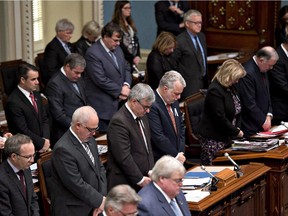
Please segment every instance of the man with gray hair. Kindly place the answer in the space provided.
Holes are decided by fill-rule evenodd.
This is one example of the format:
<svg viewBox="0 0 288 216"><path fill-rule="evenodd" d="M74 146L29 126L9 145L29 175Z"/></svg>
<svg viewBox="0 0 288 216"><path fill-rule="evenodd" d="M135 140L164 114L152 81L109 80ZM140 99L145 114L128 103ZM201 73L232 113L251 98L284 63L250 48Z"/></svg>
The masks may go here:
<svg viewBox="0 0 288 216"><path fill-rule="evenodd" d="M118 185L112 188L107 195L104 210L105 210L104 215L111 216L118 216L120 212L122 214L120 215L125 215L134 216L138 215L137 206L140 201L141 201L141 197L136 193L134 189L132 189L129 185L125 185L121 184L123 185Z"/></svg>
<svg viewBox="0 0 288 216"><path fill-rule="evenodd" d="M59 71L59 70L63 65L66 56L72 53L73 52L72 45L70 42L74 30L74 26L72 22L65 18L63 19L58 20L55 27L56 35L47 45L44 52L44 67L45 69L42 75L42 80L44 84L45 85L46 85L51 77Z"/></svg>
<svg viewBox="0 0 288 216"><path fill-rule="evenodd" d="M187 202L181 189L183 178L186 172L183 164L173 157L166 155L159 159L156 163L152 170L151 178L152 182L145 187L140 190L138 194L141 196L142 200L138 206L139 216L149 215L150 216L168 215L173 216L191 216Z"/></svg>
<svg viewBox="0 0 288 216"><path fill-rule="evenodd" d="M97 130L99 121L96 111L91 106L84 106L77 109L74 113L72 117L71 127L67 131L58 141L53 149L52 162L52 170L51 185L50 189L51 193L51 215L56 216L81 216L99 215L104 209L105 197L107 190L105 171L104 167L100 161L96 142L93 136Z"/></svg>
<svg viewBox="0 0 288 216"><path fill-rule="evenodd" d="M184 155L185 145L185 129L184 125L181 111L180 111L178 99L180 99L182 92L186 85L186 83L182 76L178 72L174 71L167 71L163 76L160 81L159 86L155 92L156 100L153 104L149 113L148 112L149 123L151 131L152 145L155 162L164 155L170 155L176 158L181 162L184 163L186 159Z"/></svg>
<svg viewBox="0 0 288 216"><path fill-rule="evenodd" d="M152 147L150 141L151 137L148 119L145 114L149 112L152 104L155 100L155 96L153 91L149 85L141 83L139 83L132 88L127 101L121 108L112 118L107 131L108 147L107 177L108 185L108 190L117 185L122 184L128 184L137 191L142 187L146 185L151 181L148 173L152 168L154 164Z"/></svg>

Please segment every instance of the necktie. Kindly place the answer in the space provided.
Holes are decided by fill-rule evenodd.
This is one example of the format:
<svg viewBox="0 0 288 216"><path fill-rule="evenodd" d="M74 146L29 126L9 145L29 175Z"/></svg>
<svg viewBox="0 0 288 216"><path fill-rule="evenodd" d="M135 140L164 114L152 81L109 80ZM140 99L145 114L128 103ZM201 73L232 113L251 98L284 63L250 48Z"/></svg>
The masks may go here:
<svg viewBox="0 0 288 216"><path fill-rule="evenodd" d="M175 117L171 109L171 105L169 104L166 105L167 109L167 110L171 119L176 135L177 133L177 129L176 124Z"/></svg>
<svg viewBox="0 0 288 216"><path fill-rule="evenodd" d="M35 100L35 98L33 92L30 92L29 98L30 96L32 103L32 104L36 112L38 113L38 109L37 104Z"/></svg>
<svg viewBox="0 0 288 216"><path fill-rule="evenodd" d="M142 134L142 137L144 141L147 152L149 153L149 151L146 138L143 128L143 126L140 118L137 117L135 120L136 120L137 124L141 134Z"/></svg>
<svg viewBox="0 0 288 216"><path fill-rule="evenodd" d="M88 144L89 143L83 143L84 148L87 153L93 164L94 165L95 165L95 161L94 156L93 156Z"/></svg>
<svg viewBox="0 0 288 216"><path fill-rule="evenodd" d="M199 62L201 69L201 73L204 77L205 74L204 63L202 54L200 46L198 41L198 37L197 36L193 37L195 38L196 46L196 52L197 58Z"/></svg>
<svg viewBox="0 0 288 216"><path fill-rule="evenodd" d="M67 43L65 43L64 48L67 54L70 55L71 53L71 52L69 48Z"/></svg>
<svg viewBox="0 0 288 216"><path fill-rule="evenodd" d="M116 56L115 55L112 51L109 51L109 53L112 58L114 62L117 67L118 68L119 68Z"/></svg>
<svg viewBox="0 0 288 216"><path fill-rule="evenodd" d="M76 82L72 82L72 84L76 91L80 94L80 92L78 86Z"/></svg>
<svg viewBox="0 0 288 216"><path fill-rule="evenodd" d="M183 215L175 199L172 199L170 203L170 205L172 209L176 216L183 216Z"/></svg>
<svg viewBox="0 0 288 216"><path fill-rule="evenodd" d="M17 173L17 175L20 177L20 181L22 188L23 193L26 199L26 190L25 179L23 170L19 170Z"/></svg>

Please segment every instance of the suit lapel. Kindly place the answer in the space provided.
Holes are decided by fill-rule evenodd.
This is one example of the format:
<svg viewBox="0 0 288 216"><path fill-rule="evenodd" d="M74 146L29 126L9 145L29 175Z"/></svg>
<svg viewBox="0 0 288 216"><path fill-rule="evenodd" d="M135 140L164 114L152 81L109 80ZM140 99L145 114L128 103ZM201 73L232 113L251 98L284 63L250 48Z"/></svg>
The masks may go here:
<svg viewBox="0 0 288 216"><path fill-rule="evenodd" d="M25 105L26 104L33 112L33 113L39 122L39 112L41 112L39 108L40 108L39 102L36 96L35 95L35 99L37 104L38 110L38 114L35 110L35 109L32 104L28 99L18 88L17 86L17 93L19 97Z"/></svg>

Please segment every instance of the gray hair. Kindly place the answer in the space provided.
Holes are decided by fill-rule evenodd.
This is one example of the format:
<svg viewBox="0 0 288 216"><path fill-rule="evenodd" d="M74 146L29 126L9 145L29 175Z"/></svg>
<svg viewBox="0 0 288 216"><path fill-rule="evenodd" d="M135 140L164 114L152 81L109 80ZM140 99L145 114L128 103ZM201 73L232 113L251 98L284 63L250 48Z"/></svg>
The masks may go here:
<svg viewBox="0 0 288 216"><path fill-rule="evenodd" d="M112 188L107 195L104 208L106 212L108 211L108 207L112 207L113 208L121 211L123 205L128 204L132 204L139 205L137 204L141 201L141 197L136 193L134 189L133 189L128 185L121 184L123 185L118 185Z"/></svg>
<svg viewBox="0 0 288 216"><path fill-rule="evenodd" d="M93 108L90 106L83 106L79 108L74 111L72 118L71 126L73 126L78 122L82 124L86 124L93 115L97 115L97 113L94 108Z"/></svg>
<svg viewBox="0 0 288 216"><path fill-rule="evenodd" d="M74 26L72 22L65 18L63 19L61 19L57 21L55 28L56 33L59 32L69 30L74 31Z"/></svg>
<svg viewBox="0 0 288 216"><path fill-rule="evenodd" d="M101 32L101 30L100 26L97 22L92 20L92 21L87 22L83 27L82 30L82 36L84 37L88 37L86 36L90 35L97 37L100 36Z"/></svg>
<svg viewBox="0 0 288 216"><path fill-rule="evenodd" d="M64 63L64 65L65 67L68 63L71 69L73 69L77 67L78 66L82 67L80 68L85 68L86 66L86 62L83 56L77 53L71 53L70 55L66 56Z"/></svg>
<svg viewBox="0 0 288 216"><path fill-rule="evenodd" d="M160 177L170 178L174 172L178 172L184 175L186 172L186 171L182 163L180 162L175 158L171 156L167 155L166 155L162 157L157 161L152 170L151 178L154 182L158 182Z"/></svg>
<svg viewBox="0 0 288 216"><path fill-rule="evenodd" d="M186 87L186 82L182 76L181 75L181 74L176 71L171 70L171 71L166 72L162 77L159 83L159 86L160 88L165 86L169 88L167 89L173 89L174 85L176 81L179 81L183 87Z"/></svg>
<svg viewBox="0 0 288 216"><path fill-rule="evenodd" d="M202 16L201 12L197 10L193 9L191 9L187 11L184 15L183 20L184 22L188 20L190 20L191 16Z"/></svg>
<svg viewBox="0 0 288 216"><path fill-rule="evenodd" d="M155 97L154 93L152 89L149 85L142 83L138 83L132 88L128 97L128 100L131 101L133 99L135 99L139 101L144 100L149 103L153 103L155 101Z"/></svg>
<svg viewBox="0 0 288 216"><path fill-rule="evenodd" d="M21 134L17 134L8 138L5 143L4 150L6 156L8 157L13 153L21 154L20 153L20 149L23 144L31 143L32 141L32 140L29 136Z"/></svg>
<svg viewBox="0 0 288 216"><path fill-rule="evenodd" d="M257 51L256 56L258 58L263 58L268 61L271 59L276 61L280 58L279 57L276 51L273 47L269 46L266 46Z"/></svg>

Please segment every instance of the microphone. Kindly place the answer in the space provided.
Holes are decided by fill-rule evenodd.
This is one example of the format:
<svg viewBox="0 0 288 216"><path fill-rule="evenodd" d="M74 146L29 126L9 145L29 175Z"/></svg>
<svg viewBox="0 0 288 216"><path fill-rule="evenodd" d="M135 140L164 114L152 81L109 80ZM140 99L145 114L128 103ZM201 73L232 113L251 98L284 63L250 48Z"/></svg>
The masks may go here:
<svg viewBox="0 0 288 216"><path fill-rule="evenodd" d="M287 127L284 121L281 121L281 123L279 123L288 129L288 125Z"/></svg>
<svg viewBox="0 0 288 216"><path fill-rule="evenodd" d="M132 66L139 75L140 73L140 72L136 66L137 65L132 64L134 65Z"/></svg>
<svg viewBox="0 0 288 216"><path fill-rule="evenodd" d="M219 179L210 172L207 170L206 171L206 167L203 165L201 165L201 169L203 170L210 175L212 179L211 186L211 191L215 191L217 190L217 186L216 186L219 181Z"/></svg>
<svg viewBox="0 0 288 216"><path fill-rule="evenodd" d="M241 168L229 155L226 151L224 155L224 156L228 158L234 166L234 170L237 174L237 176L238 178L242 176L244 175L242 174L244 173L240 172Z"/></svg>

